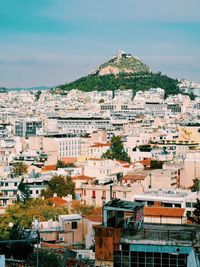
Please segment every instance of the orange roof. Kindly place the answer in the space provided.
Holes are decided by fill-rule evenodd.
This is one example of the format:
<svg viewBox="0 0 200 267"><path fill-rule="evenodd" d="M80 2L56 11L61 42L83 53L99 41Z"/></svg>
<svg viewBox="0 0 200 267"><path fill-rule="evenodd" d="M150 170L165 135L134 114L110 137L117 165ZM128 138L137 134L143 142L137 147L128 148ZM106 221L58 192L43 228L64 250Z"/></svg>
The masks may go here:
<svg viewBox="0 0 200 267"><path fill-rule="evenodd" d="M56 165L46 165L42 167L42 169L43 171L56 170Z"/></svg>
<svg viewBox="0 0 200 267"><path fill-rule="evenodd" d="M127 180L137 181L138 180L144 180L146 176L146 175L142 173L140 174L126 174L123 178Z"/></svg>
<svg viewBox="0 0 200 267"><path fill-rule="evenodd" d="M89 220L89 221L102 223L102 216L100 215L87 215L89 216L85 216L83 217Z"/></svg>
<svg viewBox="0 0 200 267"><path fill-rule="evenodd" d="M77 175L79 176L74 176L73 175L72 180L91 180L95 179L95 177L91 177L83 175Z"/></svg>
<svg viewBox="0 0 200 267"><path fill-rule="evenodd" d="M57 249L61 248L61 249L65 247L57 244L53 244L42 242L41 243L41 247L44 247L53 249Z"/></svg>
<svg viewBox="0 0 200 267"><path fill-rule="evenodd" d="M122 160L115 160L121 164L127 164L127 162Z"/></svg>
<svg viewBox="0 0 200 267"><path fill-rule="evenodd" d="M61 206L66 204L67 202L67 201L57 196L55 197L49 198L48 200L54 204L56 205L54 206Z"/></svg>
<svg viewBox="0 0 200 267"><path fill-rule="evenodd" d="M103 158L90 158L87 160L98 161L104 161L108 159Z"/></svg>
<svg viewBox="0 0 200 267"><path fill-rule="evenodd" d="M144 207L144 215L147 216L155 216L172 217L180 217L184 216L185 209L181 208L176 208L160 207Z"/></svg>
<svg viewBox="0 0 200 267"><path fill-rule="evenodd" d="M77 162L77 157L62 157L62 162L65 164L73 163Z"/></svg>
<svg viewBox="0 0 200 267"><path fill-rule="evenodd" d="M142 160L139 162L145 166L150 166L151 159L143 159L145 160Z"/></svg>
<svg viewBox="0 0 200 267"><path fill-rule="evenodd" d="M106 143L96 143L90 146L91 147L110 147L110 144Z"/></svg>

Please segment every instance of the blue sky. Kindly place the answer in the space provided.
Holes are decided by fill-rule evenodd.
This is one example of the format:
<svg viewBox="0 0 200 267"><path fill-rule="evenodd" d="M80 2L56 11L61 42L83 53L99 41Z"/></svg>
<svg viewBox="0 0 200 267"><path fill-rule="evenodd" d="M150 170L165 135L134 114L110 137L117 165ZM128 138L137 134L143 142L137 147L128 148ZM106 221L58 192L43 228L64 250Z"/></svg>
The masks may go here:
<svg viewBox="0 0 200 267"><path fill-rule="evenodd" d="M161 71L173 77L184 78L200 82L200 0L92 0L0 0L0 86L13 87L27 87L41 85L56 85L71 81L84 75L115 54L117 50L121 49L139 57L142 61L150 66L152 70Z"/></svg>

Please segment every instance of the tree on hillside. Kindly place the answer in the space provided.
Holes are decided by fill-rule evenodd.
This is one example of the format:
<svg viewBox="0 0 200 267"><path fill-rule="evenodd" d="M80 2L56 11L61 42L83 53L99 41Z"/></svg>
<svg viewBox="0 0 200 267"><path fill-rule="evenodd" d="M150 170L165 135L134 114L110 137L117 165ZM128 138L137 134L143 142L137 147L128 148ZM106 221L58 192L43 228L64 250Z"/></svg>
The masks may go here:
<svg viewBox="0 0 200 267"><path fill-rule="evenodd" d="M26 201L30 200L31 196L30 195L30 188L27 182L24 181L24 179L23 177L20 183L19 182L18 188L19 194L17 195L18 201L26 202Z"/></svg>
<svg viewBox="0 0 200 267"><path fill-rule="evenodd" d="M51 219L55 219L58 215L68 214L67 208L62 206L56 207L52 206L47 200L37 199L32 199L26 202L19 202L14 205L7 207L5 214L1 216L0 225L0 240L6 243L0 243L0 254L5 254L9 258L12 256L17 259L22 259L26 257L32 250L33 246L29 242L23 243L24 242L11 244L6 240L19 240L27 239L28 230L32 229L33 218L37 218L40 221L46 221ZM10 227L10 223L12 223L12 227Z"/></svg>
<svg viewBox="0 0 200 267"><path fill-rule="evenodd" d="M196 179L193 179L193 185L191 186L191 190L192 192L196 192L200 190L200 180L198 178L194 178Z"/></svg>
<svg viewBox="0 0 200 267"><path fill-rule="evenodd" d="M23 175L27 173L27 167L28 169L27 165L26 165L22 162L18 162L13 168L12 172L14 175L15 176L19 176Z"/></svg>
<svg viewBox="0 0 200 267"><path fill-rule="evenodd" d="M42 93L42 91L40 90L35 93L35 97L36 101L38 101Z"/></svg>
<svg viewBox="0 0 200 267"><path fill-rule="evenodd" d="M40 194L46 198L54 197L53 196L55 192L59 197L66 196L69 194L71 194L74 198L75 194L75 185L70 176L56 175L52 177L52 178L49 182L47 189L41 191L43 192Z"/></svg>
<svg viewBox="0 0 200 267"><path fill-rule="evenodd" d="M155 160L151 160L150 164L150 168L153 169L162 169L163 162L161 161Z"/></svg>
<svg viewBox="0 0 200 267"><path fill-rule="evenodd" d="M113 159L125 161L130 163L130 158L124 148L123 143L120 136L113 136L111 140L111 144L110 149L107 150L102 156L102 158Z"/></svg>
<svg viewBox="0 0 200 267"><path fill-rule="evenodd" d="M74 201L71 206L71 212L73 213L77 213L83 215L89 215L96 214L95 211L95 207L91 205L86 205L82 204L78 201Z"/></svg>
<svg viewBox="0 0 200 267"><path fill-rule="evenodd" d="M192 222L196 224L200 224L200 199L197 198L196 203L194 205L195 210L194 210L192 215L188 215L188 217Z"/></svg>

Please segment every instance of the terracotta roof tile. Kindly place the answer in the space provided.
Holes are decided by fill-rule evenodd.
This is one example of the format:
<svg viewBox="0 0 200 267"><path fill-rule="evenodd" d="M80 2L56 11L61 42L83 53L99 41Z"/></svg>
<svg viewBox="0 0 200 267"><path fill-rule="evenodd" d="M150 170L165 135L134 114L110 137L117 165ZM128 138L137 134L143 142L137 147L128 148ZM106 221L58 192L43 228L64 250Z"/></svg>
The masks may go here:
<svg viewBox="0 0 200 267"><path fill-rule="evenodd" d="M138 180L143 180L147 177L146 176L145 174L128 174L123 177L125 180L137 181Z"/></svg>
<svg viewBox="0 0 200 267"><path fill-rule="evenodd" d="M95 177L91 177L83 175L77 175L79 176L74 176L73 175L72 180L91 180L95 179Z"/></svg>
<svg viewBox="0 0 200 267"><path fill-rule="evenodd" d="M147 216L155 216L172 217L180 217L184 216L185 209L181 208L176 208L160 207L144 207L144 215Z"/></svg>
<svg viewBox="0 0 200 267"><path fill-rule="evenodd" d="M54 197L47 199L54 204L56 205L54 206L61 206L66 204L67 202L67 201L59 197Z"/></svg>
<svg viewBox="0 0 200 267"><path fill-rule="evenodd" d="M110 144L106 143L96 143L92 145L89 147L94 147L92 148L99 147L110 147Z"/></svg>
<svg viewBox="0 0 200 267"><path fill-rule="evenodd" d="M56 165L46 165L42 167L42 169L43 171L56 170Z"/></svg>

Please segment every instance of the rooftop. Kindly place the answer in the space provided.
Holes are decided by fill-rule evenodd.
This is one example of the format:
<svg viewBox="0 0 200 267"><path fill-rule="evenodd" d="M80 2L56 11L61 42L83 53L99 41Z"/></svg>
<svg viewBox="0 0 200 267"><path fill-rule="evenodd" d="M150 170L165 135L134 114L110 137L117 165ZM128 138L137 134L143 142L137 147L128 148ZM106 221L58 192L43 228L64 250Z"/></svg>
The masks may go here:
<svg viewBox="0 0 200 267"><path fill-rule="evenodd" d="M130 211L137 210L139 208L143 207L143 205L144 204L130 201L125 201L118 199L114 199L108 202L104 205L104 209L106 209L110 207L113 208L117 209L130 210Z"/></svg>

